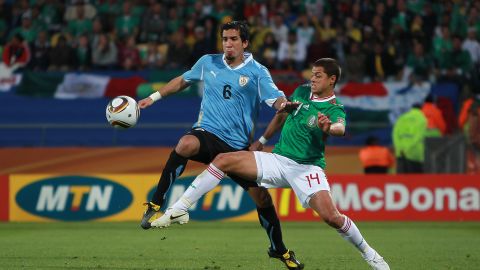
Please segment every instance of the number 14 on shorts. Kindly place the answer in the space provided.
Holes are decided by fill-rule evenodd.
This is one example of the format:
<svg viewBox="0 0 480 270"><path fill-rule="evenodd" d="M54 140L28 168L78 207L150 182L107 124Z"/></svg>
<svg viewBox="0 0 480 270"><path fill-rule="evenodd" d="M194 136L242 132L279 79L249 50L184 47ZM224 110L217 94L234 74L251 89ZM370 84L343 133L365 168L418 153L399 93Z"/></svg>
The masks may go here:
<svg viewBox="0 0 480 270"><path fill-rule="evenodd" d="M308 182L310 188L311 186L312 188L312 183L315 183L320 184L320 178L318 174L319 173L317 173L308 175L305 176Z"/></svg>

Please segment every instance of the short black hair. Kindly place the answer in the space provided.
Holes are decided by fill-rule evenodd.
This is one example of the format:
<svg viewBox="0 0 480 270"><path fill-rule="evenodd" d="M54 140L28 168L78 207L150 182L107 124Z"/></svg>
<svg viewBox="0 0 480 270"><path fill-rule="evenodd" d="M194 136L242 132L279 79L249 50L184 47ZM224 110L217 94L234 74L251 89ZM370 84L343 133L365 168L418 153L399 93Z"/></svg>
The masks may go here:
<svg viewBox="0 0 480 270"><path fill-rule="evenodd" d="M239 31L240 37L242 41L242 42L247 41L249 41L249 31L247 23L243 21L230 21L232 22L228 22L222 25L220 34L223 36L223 31L226 30L234 29L238 31Z"/></svg>
<svg viewBox="0 0 480 270"><path fill-rule="evenodd" d="M336 83L339 81L341 74L341 69L338 63L335 59L331 58L322 58L317 60L316 60L313 65L315 67L323 67L325 73L330 77L334 75L336 76L336 78L333 86L335 87Z"/></svg>

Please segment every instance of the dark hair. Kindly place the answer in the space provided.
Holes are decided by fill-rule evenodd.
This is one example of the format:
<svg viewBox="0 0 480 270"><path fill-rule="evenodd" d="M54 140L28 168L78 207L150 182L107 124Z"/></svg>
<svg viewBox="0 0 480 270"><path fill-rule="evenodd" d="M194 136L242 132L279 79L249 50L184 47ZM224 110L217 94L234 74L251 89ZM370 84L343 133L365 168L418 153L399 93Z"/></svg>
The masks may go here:
<svg viewBox="0 0 480 270"><path fill-rule="evenodd" d="M250 40L249 39L249 33L248 24L247 26L246 22L240 21L232 21L222 25L221 30L221 34L223 37L223 31L226 30L234 29L238 31L239 31L240 37L242 41L242 42Z"/></svg>
<svg viewBox="0 0 480 270"><path fill-rule="evenodd" d="M341 74L341 69L338 63L335 59L331 58L322 58L317 60L316 60L313 65L315 67L323 67L325 73L330 77L334 75L336 76L336 78L333 86L335 87L336 83L339 81Z"/></svg>

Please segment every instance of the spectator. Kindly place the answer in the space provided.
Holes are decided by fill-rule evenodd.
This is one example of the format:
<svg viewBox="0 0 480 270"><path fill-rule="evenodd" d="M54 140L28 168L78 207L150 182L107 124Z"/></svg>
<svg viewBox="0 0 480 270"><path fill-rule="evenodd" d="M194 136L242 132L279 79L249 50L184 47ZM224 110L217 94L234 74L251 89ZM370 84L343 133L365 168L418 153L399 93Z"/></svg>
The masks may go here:
<svg viewBox="0 0 480 270"><path fill-rule="evenodd" d="M370 53L367 57L367 65L366 69L371 80L380 81L390 79L391 76L394 75L394 64L393 60L390 55L386 52L384 50L383 44L377 41L374 46L373 52Z"/></svg>
<svg viewBox="0 0 480 270"><path fill-rule="evenodd" d="M321 24L316 23L316 18L312 18L314 23L315 26L316 24L317 33L318 31L323 42L328 42L335 38L337 33L336 34L336 29L333 24L332 21L332 15L328 12L323 18Z"/></svg>
<svg viewBox="0 0 480 270"><path fill-rule="evenodd" d="M472 27L468 29L468 35L466 39L464 41L462 45L462 49L469 52L471 60L472 63L474 67L476 67L480 66L480 44L476 38L476 29Z"/></svg>
<svg viewBox="0 0 480 270"><path fill-rule="evenodd" d="M119 59L120 66L125 70L136 70L140 68L141 63L139 50L137 49L135 39L133 36L130 36L126 38L126 44L120 48Z"/></svg>
<svg viewBox="0 0 480 270"><path fill-rule="evenodd" d="M75 50L76 60L77 69L83 71L87 70L91 68L91 64L92 52L90 44L88 37L88 35L84 34L80 36L79 35L77 43L74 49Z"/></svg>
<svg viewBox="0 0 480 270"><path fill-rule="evenodd" d="M100 18L96 18L93 22L93 26L92 32L91 32L89 37L91 49L94 45L98 43L100 37L104 32L104 26L101 19Z"/></svg>
<svg viewBox="0 0 480 270"><path fill-rule="evenodd" d="M88 33L91 33L93 28L92 20L86 17L85 14L85 9L84 5L77 5L75 10L76 12L76 16L72 19L68 21L68 30L70 34L74 37L80 36L80 35Z"/></svg>
<svg viewBox="0 0 480 270"><path fill-rule="evenodd" d="M165 48L167 48L166 44L160 46L159 46L155 43L152 42L147 45L147 52L145 56L142 60L142 66L148 69L159 69L164 67L165 66L166 58L167 60L166 50L161 50L161 46Z"/></svg>
<svg viewBox="0 0 480 270"><path fill-rule="evenodd" d="M101 23L105 29L108 29L108 31L113 30L114 28L116 18L122 13L122 1L112 0L98 0L97 7L99 16L97 16L97 19L101 20Z"/></svg>
<svg viewBox="0 0 480 270"><path fill-rule="evenodd" d="M14 71L27 65L31 58L30 51L28 44L24 40L21 34L17 33L13 35L13 36L10 42L6 44L2 54L3 64L9 69L13 72Z"/></svg>
<svg viewBox="0 0 480 270"><path fill-rule="evenodd" d="M446 53L439 65L441 74L441 79L454 82L458 84L461 88L465 82L471 78L472 65L469 52L462 49L462 39L458 36L453 37L453 46L452 50Z"/></svg>
<svg viewBox="0 0 480 270"><path fill-rule="evenodd" d="M427 120L423 113L420 109L420 105L414 105L409 111L401 115L394 124L392 135L395 152L397 168L397 173L422 173L423 171L425 141L425 135L427 128Z"/></svg>
<svg viewBox="0 0 480 270"><path fill-rule="evenodd" d="M170 34L170 35L178 32L183 23L182 18L180 18L177 12L178 12L176 8L171 7L168 11L167 30L168 34Z"/></svg>
<svg viewBox="0 0 480 270"><path fill-rule="evenodd" d="M304 67L306 56L306 44L300 43L297 39L297 34L295 30L290 30L288 36L287 42L281 42L279 46L278 57L278 68L301 71Z"/></svg>
<svg viewBox="0 0 480 270"><path fill-rule="evenodd" d="M182 69L180 70L186 69L189 63L190 57L190 50L186 43L185 44L185 39L184 35L182 31L178 31L172 35L171 40L168 47L167 61L166 68L171 69Z"/></svg>
<svg viewBox="0 0 480 270"><path fill-rule="evenodd" d="M88 20L91 20L96 16L97 12L96 8L91 4L90 4L86 1L80 0L82 1L74 1L74 4L68 5L65 12L64 17L65 21L69 21L76 20L80 18L84 18ZM79 9L83 10L79 14ZM81 14L81 17L78 16Z"/></svg>
<svg viewBox="0 0 480 270"><path fill-rule="evenodd" d="M433 39L433 51L435 59L439 66L443 65L442 64L445 60L447 54L451 51L453 46L450 34L450 31L448 27L444 25L440 27L441 34Z"/></svg>
<svg viewBox="0 0 480 270"><path fill-rule="evenodd" d="M274 34L272 32L268 32L264 37L263 43L259 50L258 51L258 56L257 58L259 62L269 69L273 69L276 65L276 61L278 53L278 43L276 42Z"/></svg>
<svg viewBox="0 0 480 270"><path fill-rule="evenodd" d="M412 79L416 81L422 81L429 80L434 64L433 58L429 55L425 53L423 44L418 42L414 42L414 48L412 53L408 56L405 69L404 70L404 77L405 79L411 76L411 80Z"/></svg>
<svg viewBox="0 0 480 270"><path fill-rule="evenodd" d="M432 95L428 95L422 107L422 111L427 119L427 130L425 136L430 137L440 137L445 135L446 129L446 124L443 116L441 111L434 102L434 99Z"/></svg>
<svg viewBox="0 0 480 270"><path fill-rule="evenodd" d="M51 33L60 30L62 26L62 18L60 10L63 10L64 6L62 5L64 4L59 1L53 0L45 0L43 4L44 5L40 5L40 17L43 21L43 23L47 26L47 30Z"/></svg>
<svg viewBox="0 0 480 270"><path fill-rule="evenodd" d="M31 14L30 12L26 12L22 15L21 26L17 27L11 31L10 36L11 37L15 35L16 34L21 34L25 41L29 43L33 42L35 40L38 33L38 30L32 26L32 21Z"/></svg>
<svg viewBox="0 0 480 270"><path fill-rule="evenodd" d="M346 69L345 74L347 81L354 82L363 82L365 77L366 57L365 53L362 50L360 43L352 42L350 45L350 52L346 56L346 63L345 65Z"/></svg>
<svg viewBox="0 0 480 270"><path fill-rule="evenodd" d="M335 58L335 52L334 52L330 42L324 42L321 38L319 32L315 32L313 41L307 48L307 54L306 61L307 61L306 65L309 66L317 59L326 58Z"/></svg>
<svg viewBox="0 0 480 270"><path fill-rule="evenodd" d="M214 8L211 14L216 20L220 22L224 21L225 17L230 17L231 19L234 14L232 10L230 8L232 7L227 8L226 6L225 0L216 0Z"/></svg>
<svg viewBox="0 0 480 270"><path fill-rule="evenodd" d="M117 62L117 51L118 53L117 47L114 42L110 40L106 34L101 34L98 39L97 43L93 45L92 52L92 63L94 68L99 69L112 69L116 66Z"/></svg>
<svg viewBox="0 0 480 270"><path fill-rule="evenodd" d="M394 157L390 150L386 147L380 145L377 137L373 136L369 136L366 140L365 145L359 152L359 157L361 162L364 169L364 174L383 174L388 173L389 168L393 167L395 162Z"/></svg>
<svg viewBox="0 0 480 270"><path fill-rule="evenodd" d="M192 50L190 64L193 65L199 58L205 54L208 54L215 53L215 48L212 43L208 41L205 36L205 28L201 26L197 26L195 29L195 42Z"/></svg>
<svg viewBox="0 0 480 270"><path fill-rule="evenodd" d="M75 53L68 43L66 38L64 35L60 35L56 44L50 51L49 58L49 64L50 64L48 69L51 71L67 71L73 68L75 64L74 61L75 57Z"/></svg>
<svg viewBox="0 0 480 270"><path fill-rule="evenodd" d="M297 38L299 42L305 44L307 47L312 43L314 34L315 32L314 28L310 25L309 18L306 14L303 14L298 17L296 24Z"/></svg>
<svg viewBox="0 0 480 270"><path fill-rule="evenodd" d="M166 16L165 12L161 3L156 2L150 6L143 18L140 37L140 42L153 42L162 43L166 42L166 22L165 20Z"/></svg>
<svg viewBox="0 0 480 270"><path fill-rule="evenodd" d="M425 34L425 48L431 48L433 36L434 38L435 28L437 24L437 16L434 12L432 8L432 4L428 2L426 2L423 7L422 19L423 23L423 31Z"/></svg>
<svg viewBox="0 0 480 270"><path fill-rule="evenodd" d="M122 6L122 14L116 17L115 24L115 28L114 30L115 34L118 38L122 38L126 36L131 36L129 35L137 36L139 32L139 26L140 22L139 18L132 14L132 6L131 2L125 1Z"/></svg>
<svg viewBox="0 0 480 270"><path fill-rule="evenodd" d="M206 17L204 21L205 33L205 37L208 43L209 43L209 47L213 48L216 53L217 49L217 33L218 35L217 27L217 23L213 17Z"/></svg>
<svg viewBox="0 0 480 270"><path fill-rule="evenodd" d="M348 38L353 41L357 42L361 42L362 40L362 33L360 29L355 25L355 21L350 17L347 17L345 24L345 32ZM377 35L382 33L376 33Z"/></svg>
<svg viewBox="0 0 480 270"><path fill-rule="evenodd" d="M275 40L279 43L283 41L287 41L288 33L288 28L283 21L283 15L279 13L275 13L270 23L270 28L274 36L275 36Z"/></svg>
<svg viewBox="0 0 480 270"><path fill-rule="evenodd" d="M49 63L49 56L51 47L50 43L48 39L48 35L46 31L41 31L38 35L36 40L32 43L32 59L29 66L32 70L39 71L44 71L48 69Z"/></svg>

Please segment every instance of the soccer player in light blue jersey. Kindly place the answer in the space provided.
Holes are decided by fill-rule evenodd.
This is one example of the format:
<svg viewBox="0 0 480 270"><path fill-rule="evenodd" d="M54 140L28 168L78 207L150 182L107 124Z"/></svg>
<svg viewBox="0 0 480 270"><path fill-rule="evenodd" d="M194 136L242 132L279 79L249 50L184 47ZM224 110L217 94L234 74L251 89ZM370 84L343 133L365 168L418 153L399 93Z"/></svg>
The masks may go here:
<svg viewBox="0 0 480 270"><path fill-rule="evenodd" d="M144 214L141 224L142 228L149 229L152 221L158 217L160 207L165 203L165 196L175 180L182 174L188 160L193 160L208 164L220 153L232 152L249 149L253 137L260 104L264 102L278 110L284 110L288 111L299 105L287 101L283 93L275 85L267 69L262 65L254 60L252 54L245 51L249 43L248 28L245 23L234 21L223 25L221 29L223 54L211 54L201 57L190 70L180 76L173 79L153 94L139 102L140 109L146 108L163 97L173 94L184 89L195 82L204 81L204 93L197 122L193 126L192 130L182 137L171 154L164 168L156 190L150 202L146 204L147 208ZM303 264L296 259L293 251L288 250L283 243L280 224L270 195L266 189L256 184L231 175L230 177L245 189L256 203L260 222L267 232L270 241L269 256L280 260L285 263L288 269L303 269ZM188 223L188 211L178 217L178 223ZM266 142L262 141L254 144L258 147Z"/></svg>

